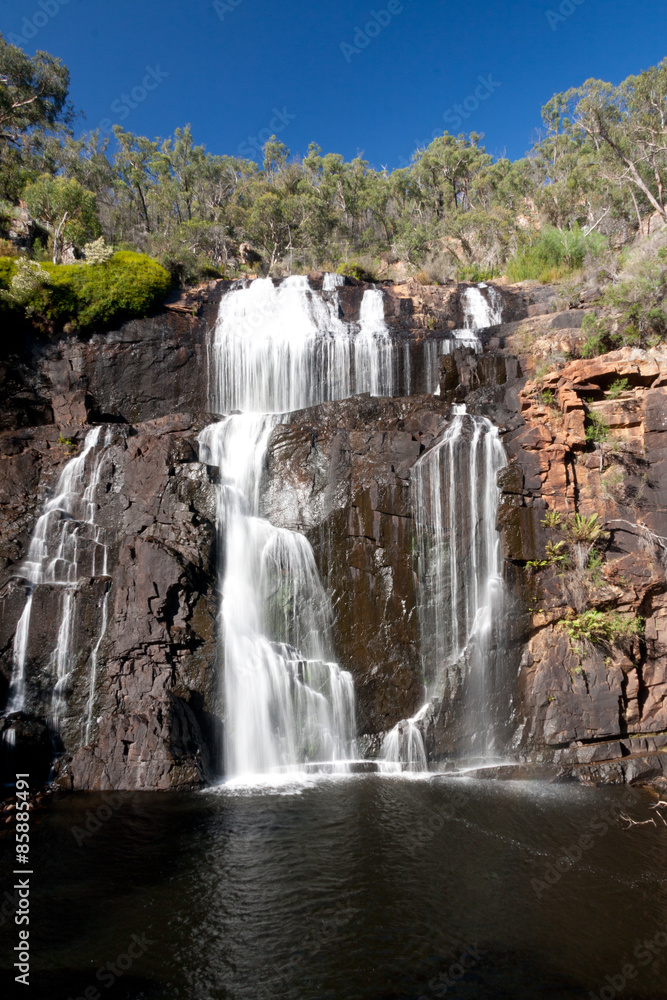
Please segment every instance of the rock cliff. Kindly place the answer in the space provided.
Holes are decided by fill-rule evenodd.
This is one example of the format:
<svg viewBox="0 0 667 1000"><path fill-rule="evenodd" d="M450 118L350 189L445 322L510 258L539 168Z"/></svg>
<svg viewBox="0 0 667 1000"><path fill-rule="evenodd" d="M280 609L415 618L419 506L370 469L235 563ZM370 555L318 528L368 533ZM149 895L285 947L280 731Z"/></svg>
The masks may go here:
<svg viewBox="0 0 667 1000"><path fill-rule="evenodd" d="M593 361L554 361L577 346L584 309L561 307L551 289L518 286L502 289L505 324L485 332L482 356L461 349L443 356L437 341L461 325L460 287L426 288L412 282L385 288L386 316L393 336L413 356L410 387L402 370L398 399L359 397L302 410L275 427L269 443L263 512L275 523L307 534L335 609L334 639L338 660L356 679L359 731L366 749L377 749L381 734L419 709L424 694L418 643L416 554L411 474L416 459L439 440L449 420L451 403L465 401L471 412L487 416L500 427L509 462L500 475L499 522L505 561L507 672L513 686L506 722L507 749L520 759L550 762L559 773L594 781L638 780L661 774L667 740L667 589L664 555L667 550L667 353L622 350ZM93 571L81 555L65 713L56 736L50 715L54 669L52 654L62 615L62 592L48 582L37 587L27 655L29 695L21 714L0 724L17 732L16 748L4 739L5 760L18 753L46 776L55 752L57 781L67 789L186 788L212 781L220 769L221 721L217 591L216 472L198 459L197 434L214 417L208 411L210 333L226 283L216 281L186 303L173 303L161 314L85 340L42 341L27 336L1 359L5 390L0 417L0 698L7 700L17 625L26 602L20 570L37 519L66 462L80 450L89 427L103 425L106 444L94 502L109 554L106 574ZM548 512L600 516L607 531L594 580L585 580L585 606L644 619L644 632L619 643L573 642L561 623L582 610L565 566L546 557L561 535L543 523ZM455 753L456 704L439 706L425 730L432 759ZM439 368L440 396L425 395L424 344L431 341ZM341 292L341 310L347 319L357 316L362 287L349 282ZM590 441L591 414L599 414L610 429L606 442Z"/></svg>

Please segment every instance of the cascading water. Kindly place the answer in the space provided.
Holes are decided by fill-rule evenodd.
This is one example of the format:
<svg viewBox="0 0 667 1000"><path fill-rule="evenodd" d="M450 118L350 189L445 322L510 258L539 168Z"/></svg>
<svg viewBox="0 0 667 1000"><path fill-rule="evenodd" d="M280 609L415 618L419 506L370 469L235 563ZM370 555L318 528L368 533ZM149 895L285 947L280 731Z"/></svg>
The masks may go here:
<svg viewBox="0 0 667 1000"><path fill-rule="evenodd" d="M354 350L356 380L355 389L357 393L368 392L372 395L392 395L393 389L394 350L392 340L386 325L384 315L384 300L381 290L369 290L364 294L361 305L359 321L360 329L355 339Z"/></svg>
<svg viewBox="0 0 667 1000"><path fill-rule="evenodd" d="M477 332L500 323L502 318L502 298L498 290L491 286L482 283L476 286L464 288L461 293L461 301L463 317L463 328L452 332L448 338L426 339L423 345L424 357L424 379L426 392L439 394L439 364L441 356L453 353L457 349L461 348L481 354L483 349L482 344Z"/></svg>
<svg viewBox="0 0 667 1000"><path fill-rule="evenodd" d="M100 484L104 454L111 441L111 430L107 430L100 450L101 426L88 431L81 453L66 464L59 478L54 497L47 502L34 530L26 559L17 572L27 585L28 597L16 630L13 653L13 669L6 712L9 714L24 711L28 693L26 671L31 618L36 588L44 584L61 590L60 621L50 662L54 680L51 701L52 726L57 729L66 704L66 693L72 664L72 645L76 605L76 593L82 577L106 576L108 557L103 528L96 523L96 492ZM89 704L92 709L97 654L103 637L102 629L91 658L93 671ZM103 630L106 626L106 607L103 613Z"/></svg>
<svg viewBox="0 0 667 1000"><path fill-rule="evenodd" d="M448 670L475 649L475 667L478 672L486 668L485 654L501 590L501 555L496 523L498 498L497 473L507 462L496 428L486 418L470 416L462 406L454 408L454 416L441 441L418 460L413 471L413 495L418 542L421 591L420 618L424 675L429 697L441 697ZM477 678L480 691L487 690L483 678Z"/></svg>
<svg viewBox="0 0 667 1000"><path fill-rule="evenodd" d="M467 724L470 749L484 755L493 750L488 671L491 650L496 644L495 630L501 611L502 592L500 540L495 526L498 502L497 472L506 465L506 457L497 429L488 419L467 414L465 406L454 406L453 417L440 442L424 454L414 465L412 481L413 506L417 536L420 589L419 608L423 675L429 703L459 689L465 674ZM428 705L415 718L400 722L385 738L382 755L390 765L399 762L413 770L427 766L420 724L427 713ZM472 350L482 350L474 331L502 322L502 301L497 290L483 285L463 290L462 297L466 329L461 339L470 338Z"/></svg>
<svg viewBox="0 0 667 1000"><path fill-rule="evenodd" d="M219 520L223 558L221 577L225 710L225 772L231 776L250 775L326 759L343 762L353 755L355 731L354 691L351 676L334 662L330 634L331 610L316 570L313 551L303 535L275 527L259 516L262 471L270 433L282 414L326 401L342 399L359 390L384 395L392 393L394 362L391 341L385 324L382 292L372 288L364 293L358 326L340 321L336 290L341 281L324 278L326 296L313 293L305 277L291 277L276 285L268 278L232 289L222 300L212 351L214 374L214 405L217 412L243 411L207 428L200 436L203 459L220 468Z"/></svg>
<svg viewBox="0 0 667 1000"><path fill-rule="evenodd" d="M475 286L466 287L462 292L461 296L464 312L464 328L468 330L481 330L498 325L502 322L502 297L499 290L482 282Z"/></svg>

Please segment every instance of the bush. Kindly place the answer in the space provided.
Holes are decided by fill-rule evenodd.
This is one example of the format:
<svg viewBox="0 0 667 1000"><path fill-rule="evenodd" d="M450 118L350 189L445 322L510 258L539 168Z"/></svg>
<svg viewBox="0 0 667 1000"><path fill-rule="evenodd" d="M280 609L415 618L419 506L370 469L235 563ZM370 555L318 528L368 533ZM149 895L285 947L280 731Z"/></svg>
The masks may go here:
<svg viewBox="0 0 667 1000"><path fill-rule="evenodd" d="M73 330L103 329L131 318L144 316L163 300L171 286L169 273L155 261L145 255L127 251L116 252L109 262L92 266L81 263L70 265L41 265L50 277L49 286L38 289L28 305L28 311L45 324L58 328L68 325Z"/></svg>
<svg viewBox="0 0 667 1000"><path fill-rule="evenodd" d="M469 282L477 284L481 282L490 281L499 276L499 269L494 267L485 267L473 262L473 264L460 264L457 268L457 280L460 282Z"/></svg>
<svg viewBox="0 0 667 1000"><path fill-rule="evenodd" d="M587 256L598 257L607 247L607 240L596 232L585 235L578 225L569 230L560 230L553 227L545 227L535 236L530 245L511 258L507 265L506 274L509 280L513 282L535 279L545 282L559 279L580 268Z"/></svg>
<svg viewBox="0 0 667 1000"><path fill-rule="evenodd" d="M643 634L643 620L637 617L625 617L614 611L605 612L594 609L590 609L573 618L564 620L560 623L560 627L565 630L572 640L584 640L594 643L606 645L617 644L629 638Z"/></svg>
<svg viewBox="0 0 667 1000"><path fill-rule="evenodd" d="M16 259L6 256L2 256L0 259L0 289L7 291L10 287L13 276L15 272L16 263Z"/></svg>
<svg viewBox="0 0 667 1000"><path fill-rule="evenodd" d="M338 274L360 281L369 282L374 283L378 281L378 277L360 263L355 261L348 261L340 266L337 271Z"/></svg>

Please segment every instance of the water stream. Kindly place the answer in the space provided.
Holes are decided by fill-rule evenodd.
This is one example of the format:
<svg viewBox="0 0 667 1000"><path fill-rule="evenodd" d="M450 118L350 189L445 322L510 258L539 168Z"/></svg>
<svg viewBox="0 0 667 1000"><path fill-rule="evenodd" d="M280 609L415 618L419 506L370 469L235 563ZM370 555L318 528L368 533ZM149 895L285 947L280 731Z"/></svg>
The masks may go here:
<svg viewBox="0 0 667 1000"><path fill-rule="evenodd" d="M465 710L469 752L484 756L494 751L490 701L493 696L488 682L489 656L501 610L502 590L500 541L496 526L498 499L497 474L507 461L497 430L488 419L467 414L465 405L454 406L452 419L440 441L416 461L412 477L413 506L418 547L421 654L426 704L415 718L401 721L384 739L383 757L389 766L403 766L412 771L427 767L422 730L432 702L446 694L457 695L464 680L466 689ZM502 304L498 291L486 288L486 295L476 286L462 291L466 331L461 336L465 347L482 350L475 332L501 322Z"/></svg>
<svg viewBox="0 0 667 1000"><path fill-rule="evenodd" d="M48 670L52 676L51 725L57 730L66 707L68 684L71 676L77 593L83 578L106 576L108 555L104 529L96 523L97 506L96 493L100 483L105 452L111 442L111 431L98 426L88 431L80 452L66 463L60 475L53 497L47 501L34 529L26 558L17 571L19 576L26 583L27 599L16 629L13 651L13 668L6 712L10 714L25 710L29 695L27 671L31 621L36 588L46 586L61 592L58 624ZM100 633L93 658L94 672L102 637ZM91 705L94 678L91 682ZM88 733L90 719L85 727ZM106 628L106 615L102 620Z"/></svg>

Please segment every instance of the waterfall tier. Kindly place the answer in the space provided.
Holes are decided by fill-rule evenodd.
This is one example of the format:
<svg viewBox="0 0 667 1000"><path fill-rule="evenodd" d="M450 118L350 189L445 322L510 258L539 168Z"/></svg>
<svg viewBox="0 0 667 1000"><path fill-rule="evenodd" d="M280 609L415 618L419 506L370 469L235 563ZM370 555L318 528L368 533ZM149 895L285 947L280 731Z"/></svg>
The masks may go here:
<svg viewBox="0 0 667 1000"><path fill-rule="evenodd" d="M111 430L97 426L89 431L80 453L65 464L59 478L54 496L47 501L34 529L27 556L17 572L27 586L27 599L16 629L13 653L13 668L7 708L8 713L24 711L27 699L26 669L34 595L37 587L49 586L61 591L59 624L50 660L53 682L51 702L52 725L57 729L66 705L67 688L74 654L72 648L77 591L83 579L108 576L108 549L104 530L96 521L97 508L96 493L100 484L106 451L111 442ZM88 715L86 723L86 735L90 728L97 658L106 623L106 596L102 615L103 625L93 652Z"/></svg>

